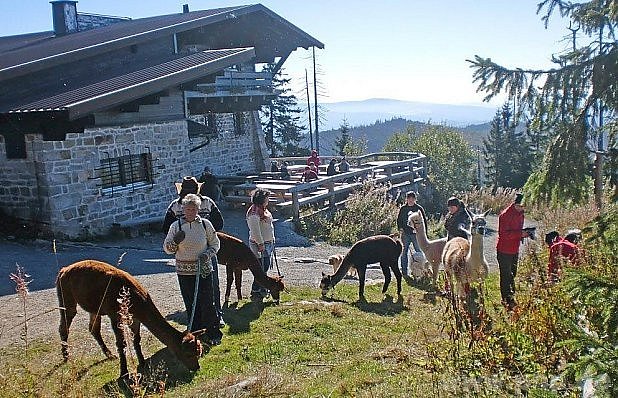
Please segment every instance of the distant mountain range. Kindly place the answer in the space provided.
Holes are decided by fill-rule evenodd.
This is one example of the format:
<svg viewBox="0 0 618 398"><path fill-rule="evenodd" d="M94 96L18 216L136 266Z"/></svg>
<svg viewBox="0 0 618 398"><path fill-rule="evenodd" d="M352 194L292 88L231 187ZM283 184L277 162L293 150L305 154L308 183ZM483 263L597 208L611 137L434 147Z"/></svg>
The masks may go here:
<svg viewBox="0 0 618 398"><path fill-rule="evenodd" d="M325 130L338 129L345 119L350 126L369 125L377 121L385 121L395 118L460 127L488 122L494 117L497 109L489 106L467 105L452 105L378 98L359 101L350 101L321 104L325 112L320 117L323 123L321 127Z"/></svg>
<svg viewBox="0 0 618 398"><path fill-rule="evenodd" d="M416 131L422 132L432 124L442 124L440 123L428 123L409 120L402 118L392 118L388 120L379 120L367 125L363 125L350 127L350 134L353 139L365 138L367 141L369 153L381 151L389 137L396 132L404 131L409 124L414 127ZM486 137L490 129L490 122L479 124L472 124L465 127L452 127L456 130L460 131L466 140L473 146L481 146L483 137ZM338 126L338 128L319 132L320 148L320 154L325 155L335 155L335 141L341 134Z"/></svg>

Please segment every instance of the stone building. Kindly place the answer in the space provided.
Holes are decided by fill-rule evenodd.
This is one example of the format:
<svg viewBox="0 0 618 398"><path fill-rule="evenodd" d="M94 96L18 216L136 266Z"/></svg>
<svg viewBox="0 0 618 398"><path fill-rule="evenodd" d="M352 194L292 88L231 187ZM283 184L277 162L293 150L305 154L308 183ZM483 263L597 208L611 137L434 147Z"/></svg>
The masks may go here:
<svg viewBox="0 0 618 398"><path fill-rule="evenodd" d="M76 1L52 1L54 31L0 38L0 211L25 221L44 234L60 238L83 238L107 233L113 225L125 225L161 219L167 205L176 195L174 183L186 175L200 175L206 165L218 176L263 170L268 160L257 110L279 94L272 88L272 74L255 72L257 64L274 63L277 71L296 48L323 47L322 43L260 4L190 12L186 5L182 13L133 20L78 12Z"/></svg>

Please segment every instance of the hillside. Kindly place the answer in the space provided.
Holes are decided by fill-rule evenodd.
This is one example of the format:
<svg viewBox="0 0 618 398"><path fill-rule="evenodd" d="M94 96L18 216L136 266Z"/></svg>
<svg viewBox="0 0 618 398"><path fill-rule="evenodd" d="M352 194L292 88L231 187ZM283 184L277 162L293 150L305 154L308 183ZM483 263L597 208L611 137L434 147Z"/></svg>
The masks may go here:
<svg viewBox="0 0 618 398"><path fill-rule="evenodd" d="M393 118L389 120L378 120L372 124L355 126L350 128L350 135L355 139L366 138L368 142L368 152L376 152L381 151L384 145L390 136L396 132L404 131L408 125L412 125L417 131L421 132L427 128L431 124L399 118ZM482 145L482 138L486 136L490 128L490 123L469 125L465 127L453 127L453 129L461 132L466 140L473 146ZM335 155L334 142L340 136L339 128L320 132L320 154L327 155Z"/></svg>

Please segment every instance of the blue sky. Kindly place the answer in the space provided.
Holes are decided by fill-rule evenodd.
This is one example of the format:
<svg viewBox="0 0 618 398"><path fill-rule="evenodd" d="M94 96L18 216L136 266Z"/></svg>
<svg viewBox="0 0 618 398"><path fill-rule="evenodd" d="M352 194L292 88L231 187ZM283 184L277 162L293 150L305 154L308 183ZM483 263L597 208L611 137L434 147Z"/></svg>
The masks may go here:
<svg viewBox="0 0 618 398"><path fill-rule="evenodd" d="M551 54L563 49L566 44L563 40L568 22L556 18L547 31L536 12L537 0L384 0L380 2L365 0L263 0L261 3L324 43L326 49L316 51L321 72L320 79L322 102L384 98L454 104L481 104L482 98L472 83L472 71L466 61L477 54L507 66L548 67ZM255 3L242 1L206 0L80 0L77 5L78 11L136 18L180 12L183 4L188 4L191 10ZM0 4L0 36L47 30L52 29L51 6L48 0L2 0ZM300 49L293 53L284 66L287 73L299 83L295 88L300 95L306 67L311 75L310 52ZM490 105L498 106L498 100Z"/></svg>

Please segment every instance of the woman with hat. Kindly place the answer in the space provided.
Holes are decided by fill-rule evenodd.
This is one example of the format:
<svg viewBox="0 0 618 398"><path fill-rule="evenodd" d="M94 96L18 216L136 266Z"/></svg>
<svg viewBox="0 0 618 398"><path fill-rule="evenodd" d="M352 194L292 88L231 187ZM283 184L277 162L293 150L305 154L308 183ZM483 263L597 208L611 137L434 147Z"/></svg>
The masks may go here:
<svg viewBox="0 0 618 398"><path fill-rule="evenodd" d="M184 214L184 208L181 201L189 194L195 194L200 198L201 202L199 209L199 216L203 219L209 220L216 231L221 231L224 225L224 221L222 215L215 202L211 198L199 194L202 187L202 183L192 176L185 176L181 183L175 182L178 198L173 200L168 207L164 218L163 229L164 233L168 233L171 225L177 220L181 219ZM218 265L216 256L211 257L213 272L213 300L220 322L220 327L224 327L223 313L221 307L220 290L218 272Z"/></svg>
<svg viewBox="0 0 618 398"><path fill-rule="evenodd" d="M251 205L246 214L246 218L249 231L249 245L251 250L259 259L265 274L267 273L271 263L271 257L273 253L275 240L274 233L273 217L267 207L269 202L270 191L258 188L252 193L251 200ZM252 300L260 301L268 294L268 290L258 284L254 280L251 290L251 296Z"/></svg>
<svg viewBox="0 0 618 398"><path fill-rule="evenodd" d="M463 203L457 198L453 196L449 198L447 202L448 212L445 219L445 226L447 233L447 240L450 240L455 237L461 237L465 239L469 239L468 232L471 221Z"/></svg>
<svg viewBox="0 0 618 398"><path fill-rule="evenodd" d="M219 328L219 318L213 302L213 280L214 276L211 258L215 257L220 247L220 242L213 226L209 221L201 218L198 213L202 201L199 196L191 193L184 196L181 202L183 209L183 216L171 225L163 244L163 248L166 253L175 255L176 262L175 266L182 296L186 308L188 319L188 327L190 331L205 329L211 345L217 345L221 343L222 334Z"/></svg>

